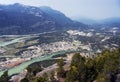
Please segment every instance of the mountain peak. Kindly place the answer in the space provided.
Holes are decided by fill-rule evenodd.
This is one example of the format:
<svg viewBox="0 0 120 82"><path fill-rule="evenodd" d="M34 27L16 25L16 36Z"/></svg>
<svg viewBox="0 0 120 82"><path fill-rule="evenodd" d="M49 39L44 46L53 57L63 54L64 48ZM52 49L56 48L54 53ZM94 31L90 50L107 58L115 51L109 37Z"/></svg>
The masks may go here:
<svg viewBox="0 0 120 82"><path fill-rule="evenodd" d="M53 9L51 7L45 6L40 6L40 8L46 8Z"/></svg>
<svg viewBox="0 0 120 82"><path fill-rule="evenodd" d="M53 9L49 7L44 6L40 7L36 7L27 5L19 4L20 3L17 3L9 5L4 5L0 7L1 9L0 17L3 17L1 18L0 19L0 34L19 34L34 33L50 31L54 28L54 30L58 30L60 29L59 27L63 28L64 29L68 29L65 27L70 27L74 24L72 20L65 16L64 14L59 11Z"/></svg>
<svg viewBox="0 0 120 82"><path fill-rule="evenodd" d="M23 7L27 6L19 3L15 3L13 4L7 5L10 6L19 7Z"/></svg>
<svg viewBox="0 0 120 82"><path fill-rule="evenodd" d="M12 5L16 5L19 6L24 5L19 3L15 3Z"/></svg>

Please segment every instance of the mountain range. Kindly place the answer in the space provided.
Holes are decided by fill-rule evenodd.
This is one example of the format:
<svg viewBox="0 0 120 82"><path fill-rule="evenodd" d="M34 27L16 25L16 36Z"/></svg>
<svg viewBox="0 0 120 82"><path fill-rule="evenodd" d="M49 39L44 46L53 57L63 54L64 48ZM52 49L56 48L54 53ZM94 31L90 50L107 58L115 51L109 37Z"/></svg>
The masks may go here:
<svg viewBox="0 0 120 82"><path fill-rule="evenodd" d="M91 24L94 25L91 27L94 27L99 26L100 28L104 26L105 27L119 27L120 29L120 18L111 18L98 21L89 19L79 18L78 19L80 20L75 21L69 18L65 15L59 11L58 11L46 6L38 7L24 5L17 3L10 5L0 5L0 35L7 35L24 34L28 34L44 32L53 31L61 30L76 29L77 29L85 30L92 26L88 26Z"/></svg>
<svg viewBox="0 0 120 82"><path fill-rule="evenodd" d="M98 25L110 27L119 27L120 29L120 17L114 17L103 19L100 20L99 18L99 20L95 19L86 18L82 17L73 17L72 19L80 22L87 25Z"/></svg>
<svg viewBox="0 0 120 82"><path fill-rule="evenodd" d="M60 30L65 30L72 27L85 27L87 26L81 23L72 21L72 20L59 11L53 9L49 7L44 6L40 7L28 6L17 3L10 5L0 5L0 35L11 34L26 34L35 33L51 31Z"/></svg>

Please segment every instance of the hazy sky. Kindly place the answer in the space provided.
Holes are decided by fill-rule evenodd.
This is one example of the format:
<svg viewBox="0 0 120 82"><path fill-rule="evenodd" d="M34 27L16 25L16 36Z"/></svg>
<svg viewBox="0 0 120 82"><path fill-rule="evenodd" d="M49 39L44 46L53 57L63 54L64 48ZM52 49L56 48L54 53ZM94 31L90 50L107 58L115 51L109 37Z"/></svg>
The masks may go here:
<svg viewBox="0 0 120 82"><path fill-rule="evenodd" d="M6 4L21 3L26 5L41 6L49 6L62 12L69 17L86 17L96 19L102 19L110 17L120 17L120 0L0 0L0 4Z"/></svg>

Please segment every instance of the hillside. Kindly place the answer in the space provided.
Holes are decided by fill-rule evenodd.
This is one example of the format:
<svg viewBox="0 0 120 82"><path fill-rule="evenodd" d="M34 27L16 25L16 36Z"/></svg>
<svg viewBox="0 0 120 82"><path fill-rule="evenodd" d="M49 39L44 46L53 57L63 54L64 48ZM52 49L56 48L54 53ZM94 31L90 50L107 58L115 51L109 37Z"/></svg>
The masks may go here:
<svg viewBox="0 0 120 82"><path fill-rule="evenodd" d="M98 55L91 58L89 57L82 56L81 53L72 53L68 55L61 58L57 57L55 57L56 59L49 60L40 62L37 62L30 65L25 69L27 69L27 73L22 73L14 76L12 76L16 78L11 78L12 82L16 81L19 82L19 80L21 80L20 82L119 82L120 80L120 55L120 50L119 48L111 51L110 50L106 50L99 54L95 54ZM8 82L9 79L7 71L1 76L0 80L4 82ZM54 64L52 65L50 66L50 64ZM48 66L50 67L46 67L47 66ZM23 76L20 75L22 74ZM44 67L46 68L43 68Z"/></svg>
<svg viewBox="0 0 120 82"><path fill-rule="evenodd" d="M31 77L37 77L32 81L35 82L42 82L40 81L45 82L94 82L92 81L99 82L119 82L120 80L120 75L119 77L120 73L120 58L119 53L120 55L120 49L117 49L112 51L106 50L104 51L96 57L90 58L85 58L85 57L80 55L79 53L75 53L72 58L71 63L72 64L68 63L68 60L59 59L57 63L57 67L55 66L49 67L49 70L48 70L50 73L48 76L47 73L48 75L47 70L46 68L44 72L42 75L38 75L42 73L41 71L37 76L32 75L34 76ZM29 72L26 78L29 80L31 79L29 77L27 77L31 75L28 75L33 73L31 71L30 74ZM51 79L51 75L53 74L53 76ZM57 75L55 74L54 76L54 73L57 73ZM51 73L50 71L51 68ZM56 78L53 77L55 76ZM54 67L54 71L53 69ZM56 67L56 71L55 69Z"/></svg>
<svg viewBox="0 0 120 82"><path fill-rule="evenodd" d="M28 6L16 3L17 4L9 5L0 5L0 35L11 34L26 34L35 33L51 31L58 30L63 30L68 29L72 27L85 27L85 25L80 23L77 23L73 21L67 17L62 13L58 11L48 7L40 7Z"/></svg>

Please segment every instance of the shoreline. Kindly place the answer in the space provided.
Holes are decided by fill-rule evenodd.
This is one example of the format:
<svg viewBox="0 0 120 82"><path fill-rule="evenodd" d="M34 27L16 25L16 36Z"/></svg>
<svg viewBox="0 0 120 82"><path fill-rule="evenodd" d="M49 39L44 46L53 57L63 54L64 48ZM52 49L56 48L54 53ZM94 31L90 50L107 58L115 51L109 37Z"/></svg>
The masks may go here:
<svg viewBox="0 0 120 82"><path fill-rule="evenodd" d="M51 54L47 54L43 56L37 57L30 60L24 62L9 69L8 68L8 72L9 76L15 74L19 73L24 70L27 66L35 62L39 62L40 61L52 59L53 56L58 55L62 55L64 52L64 54L69 53L74 51L68 51L70 50L66 51L63 51L55 52ZM0 76L6 71L5 69L4 71L0 71Z"/></svg>

